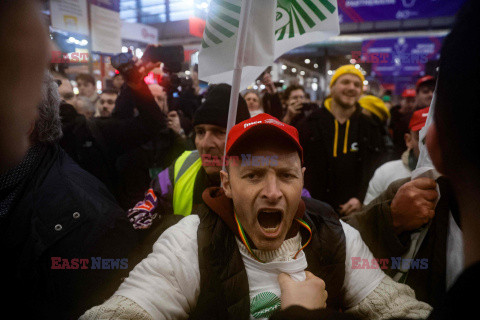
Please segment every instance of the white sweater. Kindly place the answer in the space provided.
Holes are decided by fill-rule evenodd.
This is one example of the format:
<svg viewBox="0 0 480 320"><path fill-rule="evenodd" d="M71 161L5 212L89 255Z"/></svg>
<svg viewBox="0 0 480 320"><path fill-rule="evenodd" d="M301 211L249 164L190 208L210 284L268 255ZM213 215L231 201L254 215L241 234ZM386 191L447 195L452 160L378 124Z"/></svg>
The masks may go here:
<svg viewBox="0 0 480 320"><path fill-rule="evenodd" d="M177 224L165 231L154 245L152 253L134 268L112 298L100 306L95 307L86 312L81 319L113 319L112 314L118 314L118 309L122 309L121 319L187 319L191 311L195 308L200 290L200 276L198 260L197 230L200 220L196 214L184 218ZM342 309L349 309L358 314L364 314L365 308L373 310L370 315L374 318L381 318L373 314L403 314L426 317L431 309L429 305L415 300L413 291L407 286L393 282L379 269L352 269L352 258L356 257L371 260L373 256L361 238L357 230L342 222L346 238L345 277L343 287L345 304ZM250 284L255 282L262 272L266 272L267 286L279 294L276 276L279 272L288 271L289 268L262 268L260 264L247 255L244 246L238 242ZM284 244L277 253L270 254L274 259L289 256L299 245L294 243ZM297 274L306 268L305 257L302 253L291 270ZM384 297L385 283L392 288L395 297ZM408 310L404 309L399 301L408 305ZM253 299L252 289L257 287L251 285L251 297ZM282 264L278 261L271 261L275 264ZM374 307L369 305L374 301Z"/></svg>
<svg viewBox="0 0 480 320"><path fill-rule="evenodd" d="M411 172L402 159L388 162L377 168L374 174L369 183L368 189L364 201L364 205L367 205L373 200L386 190L391 183L399 179L405 178L411 176Z"/></svg>

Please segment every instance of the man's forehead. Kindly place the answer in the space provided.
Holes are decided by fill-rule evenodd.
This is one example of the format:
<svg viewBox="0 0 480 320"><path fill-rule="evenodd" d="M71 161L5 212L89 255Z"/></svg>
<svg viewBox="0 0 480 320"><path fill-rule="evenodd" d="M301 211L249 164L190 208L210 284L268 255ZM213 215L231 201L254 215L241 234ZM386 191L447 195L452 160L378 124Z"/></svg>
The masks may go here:
<svg viewBox="0 0 480 320"><path fill-rule="evenodd" d="M361 82L361 79L356 75L349 73L348 73L340 76L335 83L338 83L339 81L346 80L358 82Z"/></svg>
<svg viewBox="0 0 480 320"><path fill-rule="evenodd" d="M301 96L305 95L305 92L301 89L297 89L293 90L290 94L290 96Z"/></svg>
<svg viewBox="0 0 480 320"><path fill-rule="evenodd" d="M224 131L227 129L225 128L217 125L209 124L199 124L195 126L195 129L203 129L207 131L207 130L211 130Z"/></svg>
<svg viewBox="0 0 480 320"><path fill-rule="evenodd" d="M117 97L117 94L113 93L102 93L101 96L110 97Z"/></svg>
<svg viewBox="0 0 480 320"><path fill-rule="evenodd" d="M241 161L241 168L250 169L253 167L256 168L262 168L275 167L285 169L285 168L295 170L293 169L301 168L301 163L299 155L296 151L288 152L275 152L263 150L259 150L251 153L241 153L238 160Z"/></svg>

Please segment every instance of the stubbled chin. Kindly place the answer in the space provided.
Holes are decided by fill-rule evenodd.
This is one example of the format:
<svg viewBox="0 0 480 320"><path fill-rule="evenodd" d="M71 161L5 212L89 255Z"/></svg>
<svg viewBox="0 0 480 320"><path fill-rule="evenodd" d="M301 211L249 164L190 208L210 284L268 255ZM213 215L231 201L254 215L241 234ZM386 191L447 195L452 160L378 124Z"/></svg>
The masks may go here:
<svg viewBox="0 0 480 320"><path fill-rule="evenodd" d="M282 244L284 239L274 239L276 240L271 240L269 241L265 240L261 241L260 240L258 244L256 244L257 249L265 251L271 251L279 249Z"/></svg>

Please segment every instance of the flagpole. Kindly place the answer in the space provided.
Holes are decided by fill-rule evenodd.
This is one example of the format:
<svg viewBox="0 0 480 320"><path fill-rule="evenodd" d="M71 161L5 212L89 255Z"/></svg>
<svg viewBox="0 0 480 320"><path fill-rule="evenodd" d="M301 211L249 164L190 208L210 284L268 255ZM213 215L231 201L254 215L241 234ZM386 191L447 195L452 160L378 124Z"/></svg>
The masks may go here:
<svg viewBox="0 0 480 320"><path fill-rule="evenodd" d="M234 67L232 81L232 87L230 99L229 110L227 125L227 131L224 150L223 170L225 170L226 143L230 129L235 125L238 103L238 95L239 95L242 73L247 35L247 29L249 22L250 13L253 0L242 0L242 7L240 17L235 54Z"/></svg>

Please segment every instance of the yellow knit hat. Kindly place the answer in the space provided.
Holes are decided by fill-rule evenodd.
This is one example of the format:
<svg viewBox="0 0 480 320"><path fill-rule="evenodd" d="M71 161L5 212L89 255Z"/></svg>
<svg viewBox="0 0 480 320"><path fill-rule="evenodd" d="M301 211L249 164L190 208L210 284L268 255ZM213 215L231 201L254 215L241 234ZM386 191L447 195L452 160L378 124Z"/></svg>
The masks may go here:
<svg viewBox="0 0 480 320"><path fill-rule="evenodd" d="M382 122L387 120L391 116L389 111L384 102L379 98L375 96L371 95L366 95L362 97L361 97L358 102L359 102L360 106L376 115Z"/></svg>
<svg viewBox="0 0 480 320"><path fill-rule="evenodd" d="M331 88L337 79L341 76L345 74L352 74L357 76L361 79L362 83L362 89L363 87L363 81L365 80L364 76L361 71L351 64L347 65L345 65L338 68L335 72L331 79L330 84L330 88Z"/></svg>

